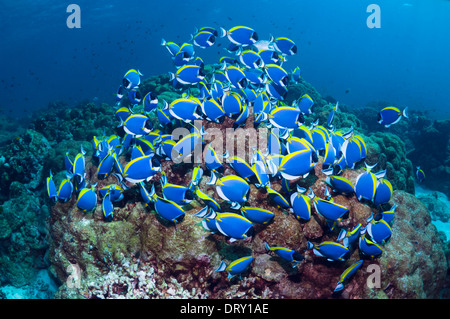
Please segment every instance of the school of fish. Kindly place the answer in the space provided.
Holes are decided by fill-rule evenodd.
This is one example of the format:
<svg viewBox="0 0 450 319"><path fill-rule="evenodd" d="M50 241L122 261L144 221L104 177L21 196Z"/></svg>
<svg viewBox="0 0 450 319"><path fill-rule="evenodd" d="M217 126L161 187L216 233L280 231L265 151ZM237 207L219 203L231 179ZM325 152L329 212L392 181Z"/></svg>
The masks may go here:
<svg viewBox="0 0 450 319"><path fill-rule="evenodd" d="M113 174L117 182L100 188L86 180L85 151L81 145L80 152L72 159L67 151L64 158L66 176L57 189L51 170L46 182L48 196L52 202L66 202L76 195L76 204L80 211L88 213L96 209L99 195L105 221L111 222L114 218L115 203L121 201L130 188L137 187L143 203L150 206L165 220L171 223L181 223L185 215L183 206L196 199L205 206L194 215L200 219L205 230L222 235L231 243L255 236L253 224L269 225L276 216L271 210L247 206L252 183L262 192L267 192L273 205L291 213L301 222L308 222L312 217L313 210L326 219L329 230L337 229L341 220L348 218L350 208L334 203L333 195L355 196L360 201L377 208L382 212L368 218L365 228L360 223L352 229L341 228L336 241L307 242L307 249L331 262L345 262L356 248L362 258L346 269L339 278L334 292L339 292L362 265L364 260L381 256L385 245L391 237L396 205L385 209L393 193L392 185L385 177L386 171L373 172L376 164L365 163L365 171L359 175L354 183L341 176L344 170L353 169L365 160L367 153L365 142L353 129L342 130L333 126L333 118L339 114L339 102L333 107L325 124L316 121L309 126L304 125L306 116L313 116L314 100L307 94L300 95L290 106L284 100L290 84L301 82L301 72L299 66L288 72L285 67L288 58L299 51L295 42L285 36L261 41L256 31L247 26L237 26L230 29L205 27L196 30L189 41L179 44L162 39L161 43L168 51L175 70L169 73L172 86L183 93L181 97L169 103L148 91L144 96L139 90L142 74L138 69L131 69L125 73L116 94L115 117L124 135L94 136L92 141L93 159L97 166L97 179L102 180ZM254 150L250 162L233 154L217 154L212 145L205 145L205 129L194 126L193 121L198 120L222 123L226 117L234 119L234 128L244 125L252 113L255 127L262 126L269 128L268 148ZM197 147L206 150L205 166L193 164L191 183L187 185L171 184L161 166L161 161L176 161L188 158ZM210 76L205 73L203 61L196 51L214 46L220 38L227 42L226 51L231 55L221 57ZM320 160L327 183L325 194L314 194L311 188L292 187L292 182L307 177ZM265 242L264 250L295 266L306 258L300 253L288 247L281 247ZM248 270L254 258L250 254L227 264L223 260L215 271L228 271L228 278L240 275ZM387 127L408 116L406 108L402 111L394 107L387 107L378 114L379 123ZM206 168L210 177L207 184L215 187L217 197L213 198L198 188ZM187 127L191 133L178 140L173 139L171 130L180 126ZM235 175L223 175L224 161L235 170ZM270 185L274 180L281 180L282 192L277 192ZM425 173L417 167L417 177L420 182L425 178ZM126 165L121 164L120 158L126 159Z"/></svg>

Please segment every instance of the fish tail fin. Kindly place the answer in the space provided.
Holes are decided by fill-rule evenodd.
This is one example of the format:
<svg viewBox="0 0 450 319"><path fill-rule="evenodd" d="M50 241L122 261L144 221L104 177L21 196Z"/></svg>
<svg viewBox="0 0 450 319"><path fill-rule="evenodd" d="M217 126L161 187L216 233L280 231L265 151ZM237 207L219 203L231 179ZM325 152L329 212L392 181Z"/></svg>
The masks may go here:
<svg viewBox="0 0 450 319"><path fill-rule="evenodd" d="M314 244L309 241L307 241L307 249L312 249L314 246Z"/></svg>
<svg viewBox="0 0 450 319"><path fill-rule="evenodd" d="M315 194L311 187L310 186L309 191L307 195L310 199L313 199L315 196Z"/></svg>
<svg viewBox="0 0 450 319"><path fill-rule="evenodd" d="M217 176L214 172L211 173L211 177L210 180L205 184L210 185L215 185L217 181L218 177Z"/></svg>
<svg viewBox="0 0 450 319"><path fill-rule="evenodd" d="M165 110L169 109L169 105L167 101L165 100L163 100L163 106L164 104L163 109L164 110Z"/></svg>
<svg viewBox="0 0 450 319"><path fill-rule="evenodd" d="M297 192L302 193L304 193L308 190L306 188L300 187L298 184L297 186Z"/></svg>
<svg viewBox="0 0 450 319"><path fill-rule="evenodd" d="M163 38L161 40L161 44L162 46L166 45L167 41Z"/></svg>
<svg viewBox="0 0 450 319"><path fill-rule="evenodd" d="M348 230L342 229L341 230L337 238L337 241L341 241L342 240L346 237L347 231Z"/></svg>
<svg viewBox="0 0 450 319"><path fill-rule="evenodd" d="M172 72L168 72L169 74L169 80L171 81L175 79L175 74Z"/></svg>
<svg viewBox="0 0 450 319"><path fill-rule="evenodd" d="M193 215L196 217L203 218L209 216L210 213L209 212L210 209L209 206L206 206L200 210L196 213Z"/></svg>
<svg viewBox="0 0 450 319"><path fill-rule="evenodd" d="M408 111L408 107L405 107L405 108L402 113L402 115L406 118L410 118L408 116L407 109Z"/></svg>
<svg viewBox="0 0 450 319"><path fill-rule="evenodd" d="M218 267L215 271L216 272L223 272L226 268L227 266L225 262L223 261L221 261L220 265Z"/></svg>
<svg viewBox="0 0 450 319"><path fill-rule="evenodd" d="M329 179L329 176L333 174L333 167L332 167L322 170L322 173L328 176L327 179Z"/></svg>
<svg viewBox="0 0 450 319"><path fill-rule="evenodd" d="M371 171L377 164L376 162L374 165L370 165L366 162L365 161L365 166L367 171Z"/></svg>
<svg viewBox="0 0 450 319"><path fill-rule="evenodd" d="M270 33L269 43L271 43L272 44L275 40L274 36L271 34Z"/></svg>
<svg viewBox="0 0 450 319"><path fill-rule="evenodd" d="M340 284L339 282L334 290L334 292L338 292L344 289L344 287L343 283L340 282Z"/></svg>
<svg viewBox="0 0 450 319"><path fill-rule="evenodd" d="M268 252L272 249L271 248L267 242L264 242L264 244L266 252Z"/></svg>
<svg viewBox="0 0 450 319"><path fill-rule="evenodd" d="M218 34L219 37L222 38L226 36L227 35L227 31L222 27L219 27Z"/></svg>

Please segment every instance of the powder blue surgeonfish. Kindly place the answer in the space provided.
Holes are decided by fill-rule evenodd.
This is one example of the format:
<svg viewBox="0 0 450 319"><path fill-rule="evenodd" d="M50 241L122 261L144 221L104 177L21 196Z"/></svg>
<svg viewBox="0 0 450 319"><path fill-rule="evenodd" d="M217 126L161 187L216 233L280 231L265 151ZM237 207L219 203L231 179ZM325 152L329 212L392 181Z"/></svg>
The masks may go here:
<svg viewBox="0 0 450 319"><path fill-rule="evenodd" d="M55 184L53 180L53 175L50 169L50 174L48 178L47 176L46 183L47 194L49 198L50 199L55 203L56 203L58 194L56 188Z"/></svg>
<svg viewBox="0 0 450 319"><path fill-rule="evenodd" d="M59 187L57 196L58 200L63 201L61 202L66 202L71 198L73 190L73 185L71 181L71 176L67 176L67 178L62 181Z"/></svg>
<svg viewBox="0 0 450 319"><path fill-rule="evenodd" d="M216 212L220 212L221 211L221 207L220 205L215 199L208 195L203 192L197 187L197 188L195 191L196 196L204 202L207 206L205 206L209 208Z"/></svg>
<svg viewBox="0 0 450 319"><path fill-rule="evenodd" d="M253 236L254 232L253 225L251 221L241 215L233 213L226 212L224 213L217 213L215 220L216 226L220 233L225 236L230 237L230 242L233 242L239 239L244 239Z"/></svg>
<svg viewBox="0 0 450 319"><path fill-rule="evenodd" d="M123 177L128 181L132 183L138 183L142 181L149 181L155 174L162 169L159 167L153 167L152 160L153 154L139 157L132 160L125 166L124 171Z"/></svg>
<svg viewBox="0 0 450 319"><path fill-rule="evenodd" d="M292 268L295 268L297 264L305 259L301 254L296 251L292 249L287 248L278 246L274 246L272 247L266 242L264 242L265 248L267 253L273 252L280 257L285 260L291 263Z"/></svg>
<svg viewBox="0 0 450 319"><path fill-rule="evenodd" d="M260 68L264 66L264 63L260 56L255 52L251 50L238 50L237 54L241 63L246 66L246 67L255 69Z"/></svg>
<svg viewBox="0 0 450 319"><path fill-rule="evenodd" d="M233 261L227 266L225 262L223 261L222 260L219 266L215 271L217 272L228 271L228 277L226 278L230 279L236 275L240 275L249 267L253 260L253 256L246 256Z"/></svg>
<svg viewBox="0 0 450 319"><path fill-rule="evenodd" d="M114 208L113 204L111 200L111 196L109 192L108 191L104 197L103 196L102 207L102 212L105 220L108 221L112 221L114 214Z"/></svg>
<svg viewBox="0 0 450 319"><path fill-rule="evenodd" d="M193 44L201 48L206 48L210 47L215 44L216 40L216 38L214 34L208 31L201 31L192 36L191 35Z"/></svg>
<svg viewBox="0 0 450 319"><path fill-rule="evenodd" d="M122 121L118 126L123 128L126 133L136 137L139 137L147 134L151 131L153 127L152 123L147 115L141 114L132 114L124 121Z"/></svg>
<svg viewBox="0 0 450 319"><path fill-rule="evenodd" d="M341 244L330 241L325 241L319 244L314 244L309 241L307 243L307 249L313 249L314 254L318 256L327 258L327 260L332 261L343 261L347 259L345 258L349 251L349 249Z"/></svg>
<svg viewBox="0 0 450 319"><path fill-rule="evenodd" d="M397 108L392 106L390 106L381 110L378 114L378 122L386 127L390 127L392 125L397 123L402 119L400 118L404 117L408 118L407 110L407 106L403 111L401 111Z"/></svg>
<svg viewBox="0 0 450 319"><path fill-rule="evenodd" d="M292 180L297 178L301 176L305 178L309 175L310 171L314 168L315 164L312 159L312 150L301 150L296 152L285 155L280 163L279 170L281 174L284 178L288 180Z"/></svg>
<svg viewBox="0 0 450 319"><path fill-rule="evenodd" d="M76 179L77 183L81 183L83 180L85 172L85 158L84 156L86 153L82 145L81 145L80 149L80 153L77 154L73 162L73 166L72 171L73 175Z"/></svg>
<svg viewBox="0 0 450 319"><path fill-rule="evenodd" d="M333 199L327 200L317 197L312 191L313 201L314 205L317 212L322 216L328 220L333 221L340 221L348 217L349 213L349 209L345 206L334 203ZM326 195L330 194L326 188Z"/></svg>
<svg viewBox="0 0 450 319"><path fill-rule="evenodd" d="M124 76L122 81L122 85L127 89L132 89L138 87L140 84L140 76L142 76L142 74L138 71L140 70L131 69L130 70L126 72Z"/></svg>
<svg viewBox="0 0 450 319"><path fill-rule="evenodd" d="M362 225L363 224L357 224L353 229L349 231L344 228L342 228L338 236L337 241L342 241L343 245L347 247L350 247L359 237Z"/></svg>
<svg viewBox="0 0 450 319"><path fill-rule="evenodd" d="M254 44L258 39L258 35L255 30L249 27L243 26L235 26L227 31L221 27L218 35L222 37L227 36L230 41L234 44L240 46L246 46Z"/></svg>
<svg viewBox="0 0 450 319"><path fill-rule="evenodd" d="M389 224L385 220L381 219L377 221L373 218L373 213L372 215L368 220L369 224L366 226L365 230L372 240L374 242L378 244L385 244L390 238L392 234L392 230Z"/></svg>
<svg viewBox="0 0 450 319"><path fill-rule="evenodd" d="M325 174L328 175L325 181L325 183L329 185L332 189L335 192L346 195L350 195L354 193L354 187L352 183L346 178L341 176L331 175L328 174L332 173L332 169L328 171L321 171Z"/></svg>
<svg viewBox="0 0 450 319"><path fill-rule="evenodd" d="M285 37L281 37L275 38L272 35L269 41L270 43L276 50L284 55L288 55L291 56L296 54L297 52L297 46L294 41L290 39Z"/></svg>
<svg viewBox="0 0 450 319"><path fill-rule="evenodd" d="M270 198L274 203L283 209L288 209L290 206L290 204L281 194L270 187L268 186L266 186L266 191L267 191Z"/></svg>
<svg viewBox="0 0 450 319"><path fill-rule="evenodd" d="M79 209L83 212L88 212L92 211L96 208L97 202L97 195L95 191L95 188L97 184L95 183L89 188L83 188L78 195L78 198L76 204Z"/></svg>
<svg viewBox="0 0 450 319"><path fill-rule="evenodd" d="M184 85L189 85L196 84L203 80L205 78L205 74L203 69L200 66L187 64L179 68L175 74L170 72L169 73L170 77L170 81L175 80L181 84Z"/></svg>
<svg viewBox="0 0 450 319"><path fill-rule="evenodd" d="M188 187L183 186L169 183L166 174L163 172L161 172L161 182L163 197L168 200L172 201L179 205L188 204L192 199L191 195L189 191Z"/></svg>
<svg viewBox="0 0 450 319"><path fill-rule="evenodd" d="M280 66L276 64L266 64L268 65L264 65L264 69L267 75L270 79L272 81L276 84L282 86L282 87L286 87L289 81L289 75L287 71L286 71Z"/></svg>
<svg viewBox="0 0 450 319"><path fill-rule="evenodd" d="M232 205L232 209L239 209L248 199L250 187L246 181L240 177L235 175L228 175L218 179L215 173L212 173L211 180L206 184L212 185L216 185L216 190L219 196L224 200L229 201Z"/></svg>
<svg viewBox="0 0 450 319"><path fill-rule="evenodd" d="M291 195L290 200L292 208L292 211L294 215L298 220L302 221L306 221L310 220L311 216L311 197L308 197L310 196L302 194L306 192L306 189L299 187L297 187L297 192L295 192ZM312 191L308 194L312 195Z"/></svg>
<svg viewBox="0 0 450 319"><path fill-rule="evenodd" d="M376 206L388 203L389 202L391 198L393 193L393 189L391 184L388 180L381 178L377 180L377 183L376 190L373 202Z"/></svg>
<svg viewBox="0 0 450 319"><path fill-rule="evenodd" d="M222 106L216 100L212 98L207 98L209 99L206 99L202 102L201 107L202 112L206 117L207 121L212 121L217 123L224 117L225 113L225 111Z"/></svg>
<svg viewBox="0 0 450 319"><path fill-rule="evenodd" d="M371 258L375 258L381 255L383 251L383 248L378 244L371 240L367 238L366 234L363 234L359 239L359 250L362 254Z"/></svg>
<svg viewBox="0 0 450 319"><path fill-rule="evenodd" d="M145 112L149 112L157 108L158 102L158 98L155 93L151 92L148 92L144 97L143 102L144 110Z"/></svg>
<svg viewBox="0 0 450 319"><path fill-rule="evenodd" d="M300 110L295 107L281 106L276 108L275 108L270 112L268 116L270 123L274 126L278 128L285 129L294 129L300 127L300 122L298 121L300 114Z"/></svg>
<svg viewBox="0 0 450 319"><path fill-rule="evenodd" d="M363 260L360 260L350 266L342 273L335 289L334 290L335 293L343 290L344 288L344 284L348 282L352 276L354 276L358 270L363 264Z"/></svg>
<svg viewBox="0 0 450 319"><path fill-rule="evenodd" d="M233 156L228 158L228 162L232 168L236 171L238 175L245 179L247 179L252 176L254 176L255 173L251 166L243 159L237 156Z"/></svg>
<svg viewBox="0 0 450 319"><path fill-rule="evenodd" d="M355 192L358 199L359 200L365 199L369 201L373 201L376 192L377 180L377 176L370 171L378 164L369 165L365 162L366 168L366 172L361 173L357 178L355 185Z"/></svg>
<svg viewBox="0 0 450 319"><path fill-rule="evenodd" d="M425 175L424 171L419 167L421 166L417 166L416 171L416 177L419 183L422 183L425 179Z"/></svg>
<svg viewBox="0 0 450 319"><path fill-rule="evenodd" d="M313 112L311 111L313 104L314 106L314 102L312 99L308 94L304 94L297 100L296 105L300 110L303 114L310 114Z"/></svg>
<svg viewBox="0 0 450 319"><path fill-rule="evenodd" d="M164 102L165 107L164 108L169 110L170 114L175 118L185 122L190 122L201 118L201 116L196 113L198 108L200 107L200 103L196 100L187 98L180 98L173 101L170 105L165 101Z"/></svg>
<svg viewBox="0 0 450 319"><path fill-rule="evenodd" d="M161 45L166 47L169 52L172 56L174 56L179 52L180 48L181 47L177 44L173 42L168 42L163 38L161 41Z"/></svg>
<svg viewBox="0 0 450 319"><path fill-rule="evenodd" d="M397 204L394 204L389 211L386 211L380 212L381 218L382 219L388 223L391 223L395 216L395 211L397 207Z"/></svg>
<svg viewBox="0 0 450 319"><path fill-rule="evenodd" d="M245 74L242 69L236 66L231 65L227 65L225 62L221 68L221 69L225 72L226 78L230 83L233 88L240 89L247 87L248 83L248 81Z"/></svg>
<svg viewBox="0 0 450 319"><path fill-rule="evenodd" d="M274 217L276 215L272 212L268 210L261 208L255 207L245 206L241 208L241 211L242 215L254 223L261 224L265 224L269 223Z"/></svg>
<svg viewBox="0 0 450 319"><path fill-rule="evenodd" d="M176 224L180 222L184 219L185 213L182 207L174 202L160 197L154 193L154 188L152 196L155 209L158 214L163 218Z"/></svg>

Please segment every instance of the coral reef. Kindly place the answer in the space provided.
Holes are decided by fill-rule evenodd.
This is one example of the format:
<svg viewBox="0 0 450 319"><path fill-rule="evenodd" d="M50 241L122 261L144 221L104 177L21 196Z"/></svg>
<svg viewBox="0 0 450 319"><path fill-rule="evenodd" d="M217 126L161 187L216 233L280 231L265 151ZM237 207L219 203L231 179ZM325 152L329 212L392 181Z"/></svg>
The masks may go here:
<svg viewBox="0 0 450 319"><path fill-rule="evenodd" d="M139 202L128 201L127 197L111 223L106 223L103 219L100 204L92 214L81 213L74 205L74 199L66 203L58 203L52 208L51 219L53 240L51 250L52 272L64 283L56 296L60 298L280 298L330 298L341 273L349 265L359 259L358 250L354 251L349 260L343 263L325 261L306 250L306 240L321 241L334 238L335 234L324 231L322 219L317 215L305 224L299 223L293 216L271 206L275 214L274 222L264 226L258 224L255 237L245 241L231 244L221 235L208 233L199 223L199 219L192 215L203 206L195 200L189 204L184 221L175 226L168 226L148 207ZM413 196L403 191L395 191L390 204L399 204L393 225L393 236L379 259L365 260L364 267L347 286L340 297L345 298L437 298L446 275L447 267L442 244L425 206ZM222 274L213 272L221 260L231 261L252 252L255 259L250 270L244 274L242 280L234 278L229 281ZM265 253L263 241L293 248L305 254L305 261L295 269L278 259ZM361 203L353 196L349 198L340 195L335 197L336 202L351 207L350 217L341 223L350 228L360 222L364 224L371 211L370 207ZM266 195L252 185L248 205L265 208L269 206ZM365 269L372 264L379 265L381 272L380 286L371 288L366 285L369 274ZM71 275L70 264L77 264L81 270L80 286L76 289L67 288L66 280ZM317 193L323 192L325 177L317 166L315 170L316 179L312 189ZM348 171L343 175L353 182L362 170ZM212 192L203 179L200 188L205 192ZM86 172L95 172L90 163Z"/></svg>

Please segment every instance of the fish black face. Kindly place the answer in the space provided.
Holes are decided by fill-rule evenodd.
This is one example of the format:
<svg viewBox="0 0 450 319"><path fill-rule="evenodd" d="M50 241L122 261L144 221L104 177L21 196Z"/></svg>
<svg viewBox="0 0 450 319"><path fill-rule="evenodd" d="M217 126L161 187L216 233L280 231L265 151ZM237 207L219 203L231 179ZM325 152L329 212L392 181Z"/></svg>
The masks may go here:
<svg viewBox="0 0 450 319"><path fill-rule="evenodd" d="M301 112L298 118L298 122L300 123L304 123L305 121L303 112L302 114Z"/></svg>
<svg viewBox="0 0 450 319"><path fill-rule="evenodd" d="M206 75L203 68L200 68L199 71L199 76L201 77L205 77Z"/></svg>
<svg viewBox="0 0 450 319"><path fill-rule="evenodd" d="M122 80L123 87L124 86L126 88L130 85L130 81L125 78Z"/></svg>
<svg viewBox="0 0 450 319"><path fill-rule="evenodd" d="M252 227L247 231L246 235L249 237L253 237L255 234L255 232L254 227Z"/></svg>
<svg viewBox="0 0 450 319"><path fill-rule="evenodd" d="M152 101L157 99L157 95L155 93L151 92L150 95L150 100L152 100Z"/></svg>
<svg viewBox="0 0 450 319"><path fill-rule="evenodd" d="M273 61L278 61L279 59L279 54L275 51L274 50L271 58Z"/></svg>
<svg viewBox="0 0 450 319"><path fill-rule="evenodd" d="M316 152L312 152L312 161L315 163L317 163L319 159L317 154Z"/></svg>
<svg viewBox="0 0 450 319"><path fill-rule="evenodd" d="M139 91L136 91L135 98L137 100L141 100L142 98L141 93L140 95Z"/></svg>
<svg viewBox="0 0 450 319"><path fill-rule="evenodd" d="M296 252L294 252L294 254L292 256L295 261L303 261L305 259L300 253Z"/></svg>
<svg viewBox="0 0 450 319"><path fill-rule="evenodd" d="M157 158L153 157L152 158L152 167L160 167L161 165L161 164Z"/></svg>
<svg viewBox="0 0 450 319"><path fill-rule="evenodd" d="M377 120L378 122L382 120L381 115L381 113L378 113L377 118Z"/></svg>
<svg viewBox="0 0 450 319"><path fill-rule="evenodd" d="M247 85L247 80L248 79L245 78L241 79L238 83L240 87L241 88L245 88Z"/></svg>
<svg viewBox="0 0 450 319"><path fill-rule="evenodd" d="M296 54L298 49L297 50L297 46L295 45L294 45L291 50L292 50L293 53Z"/></svg>
<svg viewBox="0 0 450 319"><path fill-rule="evenodd" d="M217 38L213 35L211 35L209 39L209 42L213 44L215 43L216 39Z"/></svg>
<svg viewBox="0 0 450 319"><path fill-rule="evenodd" d="M145 128L151 130L153 129L153 123L149 120L148 119L145 123Z"/></svg>
<svg viewBox="0 0 450 319"><path fill-rule="evenodd" d="M259 38L257 33L255 31L252 36L252 38L255 42L258 41Z"/></svg>
<svg viewBox="0 0 450 319"><path fill-rule="evenodd" d="M194 194L194 192L190 190L188 190L187 192L186 190L185 199L189 200L193 200L195 199Z"/></svg>
<svg viewBox="0 0 450 319"><path fill-rule="evenodd" d="M287 87L289 80L288 76L285 76L281 81L285 87L286 85Z"/></svg>

